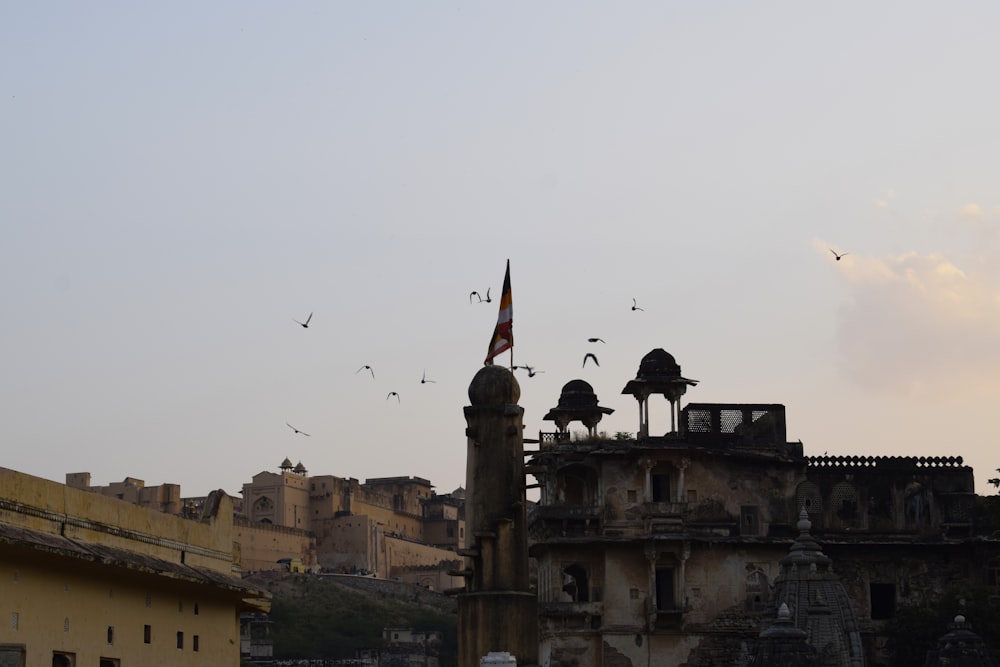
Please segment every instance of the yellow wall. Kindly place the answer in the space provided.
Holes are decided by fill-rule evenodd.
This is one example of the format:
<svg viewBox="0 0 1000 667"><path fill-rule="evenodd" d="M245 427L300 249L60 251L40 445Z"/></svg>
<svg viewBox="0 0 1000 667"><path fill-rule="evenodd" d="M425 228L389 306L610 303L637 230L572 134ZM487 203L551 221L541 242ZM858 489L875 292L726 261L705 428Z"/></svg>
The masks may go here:
<svg viewBox="0 0 1000 667"><path fill-rule="evenodd" d="M37 554L0 547L0 610L5 622L0 625L0 644L20 644L26 647L26 665L50 665L53 651L75 653L77 665L98 665L100 657L120 659L123 665L166 666L194 666L237 665L239 660L238 616L231 599L216 596L200 587L180 585L161 577L122 575L117 569L50 556L39 558ZM176 632L184 632L184 649L176 648ZM144 625L151 626L151 644L144 644ZM199 652L192 650L195 635L199 638ZM109 627L113 629L111 644L107 640ZM12 627L15 613L17 628Z"/></svg>
<svg viewBox="0 0 1000 667"><path fill-rule="evenodd" d="M182 519L105 496L0 468L0 619L0 644L25 646L27 665L51 665L53 650L75 654L77 665L97 665L101 657L119 659L123 665L206 666L239 665L239 611L252 606L243 599L259 595L233 576L232 503L227 497L220 501L217 517L207 521ZM145 625L151 627L151 644L144 643ZM183 632L183 648L177 649L177 632ZM199 650L194 652L194 636L198 636Z"/></svg>
<svg viewBox="0 0 1000 667"><path fill-rule="evenodd" d="M297 558L301 560L306 570L311 570L317 565L316 552L316 540L305 531L254 522L241 518L234 521L234 539L241 549L241 567L244 572L267 570L280 570L278 560L284 558Z"/></svg>

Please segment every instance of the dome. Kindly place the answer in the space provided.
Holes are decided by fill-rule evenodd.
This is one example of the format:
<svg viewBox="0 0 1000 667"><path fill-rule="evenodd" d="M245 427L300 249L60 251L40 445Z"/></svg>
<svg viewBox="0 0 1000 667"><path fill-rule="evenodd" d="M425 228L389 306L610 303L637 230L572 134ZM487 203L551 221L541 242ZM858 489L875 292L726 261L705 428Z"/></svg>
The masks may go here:
<svg viewBox="0 0 1000 667"><path fill-rule="evenodd" d="M637 378L679 378L681 375L681 369L672 355L661 348L657 348L648 353L642 358L637 374Z"/></svg>
<svg viewBox="0 0 1000 667"><path fill-rule="evenodd" d="M598 400L592 386L584 380L577 379L569 382L563 387L561 393L558 403L558 408L578 409L595 408L598 404Z"/></svg>
<svg viewBox="0 0 1000 667"><path fill-rule="evenodd" d="M470 401L473 406L516 404L520 397L520 389L519 384L514 375L509 369L495 365L486 365L477 372L469 386L468 393Z"/></svg>
<svg viewBox="0 0 1000 667"><path fill-rule="evenodd" d="M290 460L287 456L279 466L279 469L283 470L292 469L293 465Z"/></svg>
<svg viewBox="0 0 1000 667"><path fill-rule="evenodd" d="M686 392L687 386L696 386L698 381L685 378L681 375L681 368L672 355L660 347L649 352L642 358L635 378L627 383L622 393L634 395L638 397L653 394L662 394L675 401Z"/></svg>
<svg viewBox="0 0 1000 667"><path fill-rule="evenodd" d="M555 421L560 431L565 431L571 421L581 421L592 434L596 426L605 414L611 414L615 410L598 405L597 397L591 385L584 380L576 379L567 383L562 389L557 407L550 409L542 420Z"/></svg>

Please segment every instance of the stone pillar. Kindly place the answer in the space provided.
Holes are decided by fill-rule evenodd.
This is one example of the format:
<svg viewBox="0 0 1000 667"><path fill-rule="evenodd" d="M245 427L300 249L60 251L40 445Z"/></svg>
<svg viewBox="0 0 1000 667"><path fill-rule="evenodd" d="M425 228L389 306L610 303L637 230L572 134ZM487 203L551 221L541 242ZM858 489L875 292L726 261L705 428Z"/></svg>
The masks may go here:
<svg viewBox="0 0 1000 667"><path fill-rule="evenodd" d="M655 628L658 606L658 602L656 599L656 574L657 552L654 544L650 543L644 546L644 554L648 562L648 583L646 605L646 627L647 631L652 632Z"/></svg>
<svg viewBox="0 0 1000 667"><path fill-rule="evenodd" d="M459 667L478 667L481 658L491 652L505 651L514 656L520 665L536 665L538 660L537 600L529 585L523 434L523 410L517 403L521 390L512 372L500 366L483 366L469 386L470 406L465 407L467 445L466 514L466 548L460 551L466 561L466 585L458 600Z"/></svg>
<svg viewBox="0 0 1000 667"><path fill-rule="evenodd" d="M685 457L681 459L679 467L677 498L677 503L682 503L686 502L685 469L689 467L691 462L689 458Z"/></svg>

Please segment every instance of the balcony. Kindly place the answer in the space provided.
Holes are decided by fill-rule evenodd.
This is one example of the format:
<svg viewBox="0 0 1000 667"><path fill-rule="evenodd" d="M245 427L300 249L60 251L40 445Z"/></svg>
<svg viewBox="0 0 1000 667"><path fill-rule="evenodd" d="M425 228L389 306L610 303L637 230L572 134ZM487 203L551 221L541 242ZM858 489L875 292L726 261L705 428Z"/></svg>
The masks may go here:
<svg viewBox="0 0 1000 667"><path fill-rule="evenodd" d="M651 519L682 518L687 512L687 503L683 502L671 502L653 501L643 503L640 510L642 519Z"/></svg>
<svg viewBox="0 0 1000 667"><path fill-rule="evenodd" d="M603 602L538 602L538 617L560 618L571 617L593 617L602 615L603 606Z"/></svg>
<svg viewBox="0 0 1000 667"><path fill-rule="evenodd" d="M537 520L600 520L601 516L601 512L600 508L592 506L556 505L538 505L533 509L532 516Z"/></svg>
<svg viewBox="0 0 1000 667"><path fill-rule="evenodd" d="M535 539L545 539L558 536L563 537L578 537L594 535L600 532L603 514L600 508L589 506L557 505L538 505L532 511L528 518L530 535Z"/></svg>

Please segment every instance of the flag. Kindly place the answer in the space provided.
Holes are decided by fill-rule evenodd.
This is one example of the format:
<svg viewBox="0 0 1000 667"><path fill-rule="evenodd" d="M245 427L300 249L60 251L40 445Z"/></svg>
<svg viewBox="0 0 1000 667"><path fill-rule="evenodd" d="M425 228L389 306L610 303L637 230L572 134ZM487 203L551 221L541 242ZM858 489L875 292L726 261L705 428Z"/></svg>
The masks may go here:
<svg viewBox="0 0 1000 667"><path fill-rule="evenodd" d="M494 357L513 347L512 322L512 298L510 281L509 260L508 258L499 307L498 321L492 337L484 364L491 365Z"/></svg>

